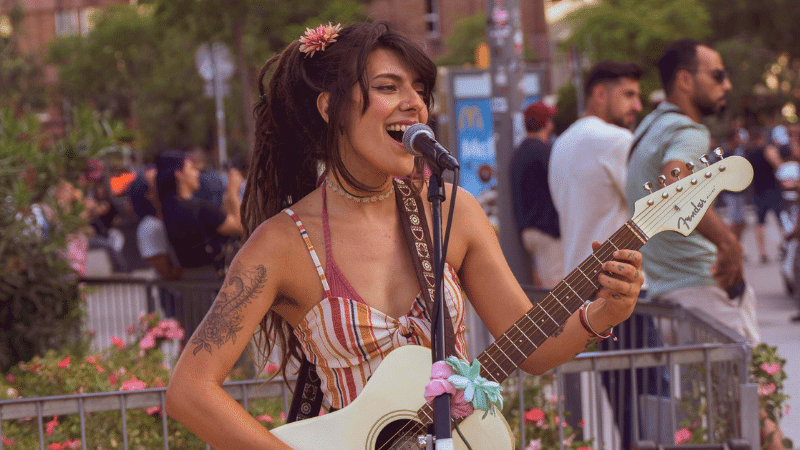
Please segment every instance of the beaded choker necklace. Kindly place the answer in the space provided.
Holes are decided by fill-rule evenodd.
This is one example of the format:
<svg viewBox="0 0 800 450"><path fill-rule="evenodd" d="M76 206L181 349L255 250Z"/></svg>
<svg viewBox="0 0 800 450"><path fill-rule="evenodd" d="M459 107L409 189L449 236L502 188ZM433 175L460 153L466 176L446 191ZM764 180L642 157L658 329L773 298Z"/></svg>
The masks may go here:
<svg viewBox="0 0 800 450"><path fill-rule="evenodd" d="M350 194L331 182L330 180L326 178L325 182L327 186L331 188L335 192L345 198L352 201L359 202L367 203L374 202L378 202L387 199L394 191L394 185L392 184L389 190L385 193L368 197L357 197Z"/></svg>

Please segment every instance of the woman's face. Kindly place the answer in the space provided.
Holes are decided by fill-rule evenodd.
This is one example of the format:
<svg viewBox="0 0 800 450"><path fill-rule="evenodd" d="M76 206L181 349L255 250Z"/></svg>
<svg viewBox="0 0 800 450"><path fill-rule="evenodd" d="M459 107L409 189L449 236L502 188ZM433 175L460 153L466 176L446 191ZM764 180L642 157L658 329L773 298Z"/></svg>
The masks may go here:
<svg viewBox="0 0 800 450"><path fill-rule="evenodd" d="M363 101L359 87L355 85L352 90L352 107L345 128L345 134L342 138L342 157L349 170L361 181L369 185L377 186L387 181L387 176L406 176L414 170L413 157L406 151L402 143L403 133L409 126L418 123L426 123L428 119L428 110L423 98L424 84L417 74L394 51L379 49L372 52L367 62L366 75L368 90L369 105L362 115Z"/></svg>

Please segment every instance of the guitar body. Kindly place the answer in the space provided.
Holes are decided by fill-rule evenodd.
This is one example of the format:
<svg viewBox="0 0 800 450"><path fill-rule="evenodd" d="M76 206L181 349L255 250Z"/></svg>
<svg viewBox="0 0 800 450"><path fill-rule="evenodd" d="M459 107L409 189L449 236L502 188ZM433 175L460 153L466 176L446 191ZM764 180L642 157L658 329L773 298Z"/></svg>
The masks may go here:
<svg viewBox="0 0 800 450"><path fill-rule="evenodd" d="M423 395L425 387L430 379L432 359L430 350L421 346L409 345L394 350L383 360L362 391L350 405L338 411L314 418L291 423L272 430L273 434L293 448L299 450L316 450L320 449L339 450L417 449L417 436L426 434L417 417L417 411L426 403ZM459 424L459 428L473 449L501 450L514 448L514 435L500 413L490 414L483 418L484 411L477 410ZM468 449L453 429L454 449ZM399 432L402 436L398 442L391 438Z"/></svg>

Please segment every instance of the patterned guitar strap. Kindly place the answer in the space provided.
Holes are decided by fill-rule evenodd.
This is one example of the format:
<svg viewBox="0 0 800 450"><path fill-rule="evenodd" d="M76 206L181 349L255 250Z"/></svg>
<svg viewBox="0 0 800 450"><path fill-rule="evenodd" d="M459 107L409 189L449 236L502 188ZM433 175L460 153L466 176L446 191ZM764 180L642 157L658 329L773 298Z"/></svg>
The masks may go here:
<svg viewBox="0 0 800 450"><path fill-rule="evenodd" d="M394 178L395 196L397 202L406 239L411 254L421 291L426 303L428 315L433 323L434 317L434 303L433 303L435 284L434 268L430 251L431 247L424 207L419 197L414 195L406 180ZM316 372L314 365L304 358L299 370L292 401L287 418L287 423L318 416L320 411L323 397L321 386L321 381ZM453 327L448 308L443 308L445 318L445 348L447 356L455 355L455 341ZM435 336L431 336L432 348L435 344Z"/></svg>

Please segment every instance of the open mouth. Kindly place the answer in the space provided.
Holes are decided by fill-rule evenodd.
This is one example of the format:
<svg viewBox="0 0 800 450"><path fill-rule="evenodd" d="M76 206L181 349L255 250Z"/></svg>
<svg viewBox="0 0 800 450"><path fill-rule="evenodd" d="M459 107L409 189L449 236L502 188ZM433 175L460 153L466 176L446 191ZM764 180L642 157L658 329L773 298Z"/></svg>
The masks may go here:
<svg viewBox="0 0 800 450"><path fill-rule="evenodd" d="M403 137L404 133L408 128L410 126L406 125L394 124L395 125L390 125L386 127L387 132L392 139L400 143L404 142L403 141Z"/></svg>

